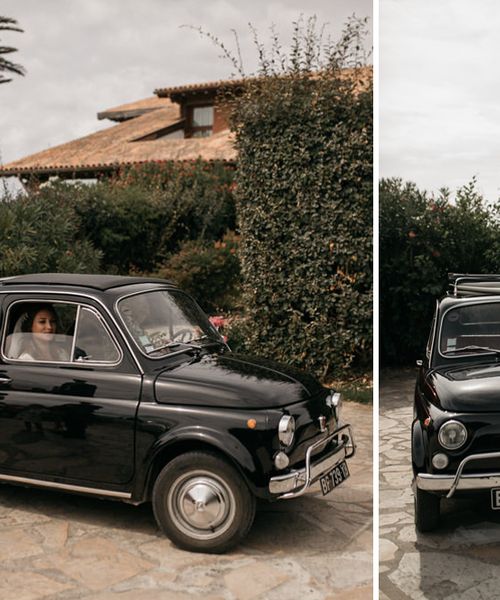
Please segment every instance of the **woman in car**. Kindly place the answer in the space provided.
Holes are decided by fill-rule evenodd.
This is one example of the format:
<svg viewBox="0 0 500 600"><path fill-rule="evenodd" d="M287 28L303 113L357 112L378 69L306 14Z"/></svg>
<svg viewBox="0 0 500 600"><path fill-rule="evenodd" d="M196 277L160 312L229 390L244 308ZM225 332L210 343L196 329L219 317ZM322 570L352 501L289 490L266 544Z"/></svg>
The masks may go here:
<svg viewBox="0 0 500 600"><path fill-rule="evenodd" d="M21 331L24 335L21 345L21 354L17 357L21 360L56 361L68 360L68 353L56 343L57 324L58 320L54 308L49 304L33 304L26 313L21 324Z"/></svg>

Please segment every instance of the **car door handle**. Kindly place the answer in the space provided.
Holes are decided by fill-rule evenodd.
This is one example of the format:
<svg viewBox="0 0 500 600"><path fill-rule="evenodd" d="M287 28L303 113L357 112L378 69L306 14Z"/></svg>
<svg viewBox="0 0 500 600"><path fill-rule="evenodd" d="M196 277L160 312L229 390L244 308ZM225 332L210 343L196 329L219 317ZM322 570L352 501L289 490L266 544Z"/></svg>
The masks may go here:
<svg viewBox="0 0 500 600"><path fill-rule="evenodd" d="M0 377L0 385L4 384L8 384L12 382L12 379L8 377Z"/></svg>

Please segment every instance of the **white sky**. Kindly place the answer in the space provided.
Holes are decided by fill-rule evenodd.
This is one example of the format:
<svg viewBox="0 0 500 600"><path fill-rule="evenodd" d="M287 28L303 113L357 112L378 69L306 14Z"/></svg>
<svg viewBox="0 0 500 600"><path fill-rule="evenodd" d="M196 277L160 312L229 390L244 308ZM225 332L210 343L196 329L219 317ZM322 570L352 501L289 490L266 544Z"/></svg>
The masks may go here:
<svg viewBox="0 0 500 600"><path fill-rule="evenodd" d="M480 190L489 202L495 202L500 195L500 79L496 65L500 52L500 3L493 0L380 0L380 176L385 177L398 176L415 182L419 187L434 191L446 186L454 190L477 176Z"/></svg>
<svg viewBox="0 0 500 600"><path fill-rule="evenodd" d="M348 16L369 17L371 27L372 7L370 0L175 0L2 0L0 14L17 20L24 33L3 32L0 43L16 47L19 51L6 57L23 65L27 71L25 78L14 76L12 82L0 85L0 159L5 163L112 125L111 121L97 121L96 113L107 108L153 95L154 88L228 78L232 71L231 65L219 57L220 51L207 39L181 25L199 26L218 37L231 49L235 48L231 28L238 31L246 71L251 72L256 67L256 53L248 26L250 21L264 41L269 39L269 27L274 23L282 40L288 44L294 21L302 14L306 18L316 14L319 24L329 23L327 30L334 35L338 33Z"/></svg>

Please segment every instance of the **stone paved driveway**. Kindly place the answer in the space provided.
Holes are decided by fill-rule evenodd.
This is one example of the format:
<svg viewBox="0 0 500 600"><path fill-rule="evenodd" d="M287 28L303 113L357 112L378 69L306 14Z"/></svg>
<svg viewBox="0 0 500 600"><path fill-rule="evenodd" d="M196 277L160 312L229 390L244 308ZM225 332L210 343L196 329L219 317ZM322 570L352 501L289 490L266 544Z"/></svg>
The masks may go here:
<svg viewBox="0 0 500 600"><path fill-rule="evenodd" d="M368 600L372 598L372 430L371 407L346 402L344 406L345 416L355 427L360 451L351 462L351 479L324 498L318 491L305 497L261 507L250 535L242 546L224 557L179 551L158 533L149 505L134 507L118 503L6 485L0 486L0 600L69 600L83 598L97 600L117 599L122 600L249 600L253 599L306 600Z"/></svg>
<svg viewBox="0 0 500 600"><path fill-rule="evenodd" d="M380 600L428 599L465 600L500 598L500 514L489 509L489 498L482 497L475 500L442 500L442 526L434 534L416 535L413 523L413 499L411 488L410 430L412 418L412 398L415 375L413 371L384 374L381 378L380 408Z"/></svg>

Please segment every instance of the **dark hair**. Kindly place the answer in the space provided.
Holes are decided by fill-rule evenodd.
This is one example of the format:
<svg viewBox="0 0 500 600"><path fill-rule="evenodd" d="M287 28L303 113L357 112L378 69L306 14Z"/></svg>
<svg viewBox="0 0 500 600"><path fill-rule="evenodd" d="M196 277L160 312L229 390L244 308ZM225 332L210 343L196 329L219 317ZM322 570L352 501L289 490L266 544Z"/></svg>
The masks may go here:
<svg viewBox="0 0 500 600"><path fill-rule="evenodd" d="M51 304L47 303L37 303L35 304L31 304L29 309L25 313L21 326L21 331L24 333L28 333L32 331L33 322L36 314L42 310L45 310L53 314L56 319L56 331L57 329L57 314L54 308Z"/></svg>

